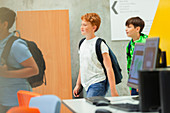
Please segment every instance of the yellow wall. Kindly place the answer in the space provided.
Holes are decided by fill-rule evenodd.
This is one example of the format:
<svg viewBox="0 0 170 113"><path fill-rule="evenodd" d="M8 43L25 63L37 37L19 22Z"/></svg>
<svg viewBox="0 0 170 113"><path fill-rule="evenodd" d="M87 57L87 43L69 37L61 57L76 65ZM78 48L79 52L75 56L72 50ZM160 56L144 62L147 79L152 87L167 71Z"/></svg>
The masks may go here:
<svg viewBox="0 0 170 113"><path fill-rule="evenodd" d="M170 0L160 0L159 3L155 17L150 31L149 36L149 37L153 37L158 36L160 37L160 46L158 46L162 49L160 50L166 51L167 55L167 65L170 65L170 58L169 60L170 54Z"/></svg>

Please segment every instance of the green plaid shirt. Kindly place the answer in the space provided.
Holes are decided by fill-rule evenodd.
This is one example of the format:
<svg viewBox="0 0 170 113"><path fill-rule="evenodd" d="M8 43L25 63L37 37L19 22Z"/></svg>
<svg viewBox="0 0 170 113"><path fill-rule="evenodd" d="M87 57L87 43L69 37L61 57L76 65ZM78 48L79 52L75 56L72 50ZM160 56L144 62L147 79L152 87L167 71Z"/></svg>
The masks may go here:
<svg viewBox="0 0 170 113"><path fill-rule="evenodd" d="M133 57L134 48L135 48L135 43L145 43L146 42L146 39L149 36L141 33L141 36L140 37L139 40L133 41L133 39L131 39L130 43L128 43L127 47L126 47L126 54L127 54L127 71L129 75L129 71L131 66L131 62ZM130 49L129 49L130 46ZM129 45L130 44L130 45Z"/></svg>

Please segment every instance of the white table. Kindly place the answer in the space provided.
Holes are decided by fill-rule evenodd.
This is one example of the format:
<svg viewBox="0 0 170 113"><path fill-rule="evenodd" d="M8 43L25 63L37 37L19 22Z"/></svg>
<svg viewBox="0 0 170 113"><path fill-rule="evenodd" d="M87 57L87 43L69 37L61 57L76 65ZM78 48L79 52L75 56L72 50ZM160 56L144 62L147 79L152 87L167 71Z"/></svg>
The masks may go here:
<svg viewBox="0 0 170 113"><path fill-rule="evenodd" d="M108 106L96 106L91 104L87 102L86 101L83 97L82 99L74 99L62 100L62 103L73 112L78 113L96 113L94 112L98 109L106 109L114 113L127 113L127 112L112 108ZM130 103L137 104L140 102L131 98L133 97L131 96L121 96L117 97L105 97L111 101L111 104L116 103ZM132 112L135 113L140 113L138 112ZM129 111L128 113L130 113Z"/></svg>

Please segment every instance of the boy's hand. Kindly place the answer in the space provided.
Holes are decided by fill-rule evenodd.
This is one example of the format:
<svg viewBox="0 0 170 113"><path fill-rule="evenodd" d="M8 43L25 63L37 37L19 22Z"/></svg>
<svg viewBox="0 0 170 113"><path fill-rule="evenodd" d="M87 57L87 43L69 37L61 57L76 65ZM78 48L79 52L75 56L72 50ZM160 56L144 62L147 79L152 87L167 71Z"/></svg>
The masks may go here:
<svg viewBox="0 0 170 113"><path fill-rule="evenodd" d="M82 86L80 85L76 85L73 91L73 95L76 97L79 97L79 95L82 90Z"/></svg>
<svg viewBox="0 0 170 113"><path fill-rule="evenodd" d="M115 88L112 92L111 90L111 95L112 97L119 96L119 95L116 89Z"/></svg>
<svg viewBox="0 0 170 113"><path fill-rule="evenodd" d="M113 92L115 93L111 93L111 95L112 97L119 96L117 92Z"/></svg>

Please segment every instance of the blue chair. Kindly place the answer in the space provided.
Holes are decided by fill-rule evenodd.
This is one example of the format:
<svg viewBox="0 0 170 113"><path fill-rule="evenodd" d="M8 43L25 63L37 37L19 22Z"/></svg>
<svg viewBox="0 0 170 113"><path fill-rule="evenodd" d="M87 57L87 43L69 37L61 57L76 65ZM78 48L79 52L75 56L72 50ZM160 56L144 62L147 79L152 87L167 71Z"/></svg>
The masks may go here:
<svg viewBox="0 0 170 113"><path fill-rule="evenodd" d="M61 101L57 96L53 95L41 95L43 96L36 97L32 97L29 104L29 107L35 107L39 108L40 112L43 113L60 113L61 103Z"/></svg>

